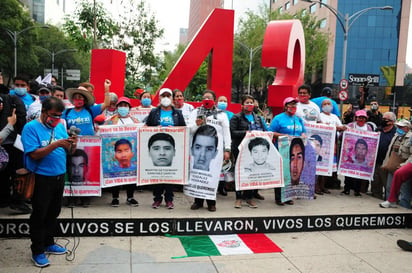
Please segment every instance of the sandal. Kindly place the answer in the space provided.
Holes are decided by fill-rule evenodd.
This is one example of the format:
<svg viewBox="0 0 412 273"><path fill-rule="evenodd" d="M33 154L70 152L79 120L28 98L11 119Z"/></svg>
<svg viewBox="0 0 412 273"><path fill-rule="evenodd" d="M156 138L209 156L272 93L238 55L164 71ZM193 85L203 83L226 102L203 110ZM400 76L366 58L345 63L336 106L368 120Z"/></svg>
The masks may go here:
<svg viewBox="0 0 412 273"><path fill-rule="evenodd" d="M293 200L289 200L289 201L284 202L289 205L294 205L294 201Z"/></svg>
<svg viewBox="0 0 412 273"><path fill-rule="evenodd" d="M284 206L285 204L286 203L279 201L281 200L278 200L277 199L276 204L280 206Z"/></svg>

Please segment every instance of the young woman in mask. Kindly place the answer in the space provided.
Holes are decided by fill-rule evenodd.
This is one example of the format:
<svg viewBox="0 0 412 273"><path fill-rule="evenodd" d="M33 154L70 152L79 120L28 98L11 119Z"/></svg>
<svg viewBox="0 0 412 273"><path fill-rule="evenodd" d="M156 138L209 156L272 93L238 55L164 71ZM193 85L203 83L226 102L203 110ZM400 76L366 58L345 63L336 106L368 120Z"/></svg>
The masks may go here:
<svg viewBox="0 0 412 273"><path fill-rule="evenodd" d="M227 116L229 121L231 120L231 119L234 115L234 113L230 111L226 110L228 105L228 98L227 100L226 96L222 96L218 97L217 103L216 105L218 109L226 113Z"/></svg>
<svg viewBox="0 0 412 273"><path fill-rule="evenodd" d="M146 126L160 126L164 127L173 126L186 126L184 118L181 111L175 109L172 103L172 98L173 94L170 88L162 88L159 92L160 105L152 110L151 111L145 122ZM159 208L161 204L163 199L162 194L164 194L166 204L166 208L170 209L174 209L173 198L173 184L157 184L153 186L154 204L153 202L152 206L155 210Z"/></svg>
<svg viewBox="0 0 412 273"><path fill-rule="evenodd" d="M284 112L279 114L274 117L268 130L274 132L275 144L277 147L277 138L281 136L304 136L305 130L303 119L296 115L298 99L291 97L286 97L283 102L284 108ZM275 188L275 201L277 205L283 206L284 204L281 200L281 188ZM293 200L288 201L284 203L292 205L294 204Z"/></svg>
<svg viewBox="0 0 412 273"><path fill-rule="evenodd" d="M156 108L152 105L151 95L150 92L145 90L141 93L140 98L141 105L137 107L137 110L140 110Z"/></svg>
<svg viewBox="0 0 412 273"><path fill-rule="evenodd" d="M194 107L190 104L184 102L184 98L182 90L176 89L174 90L173 91L173 104L175 108L176 109L181 111L185 119L186 124L190 116L190 114L194 109Z"/></svg>
<svg viewBox="0 0 412 273"><path fill-rule="evenodd" d="M105 122L105 125L123 125L139 123L138 120L130 116L129 114L131 107L131 103L129 98L125 97L122 97L118 99L116 106L116 114L111 117L110 119ZM134 191L137 185L133 184L130 184L125 186L127 194L127 199L126 203L131 206L138 206L138 202L134 198ZM111 207L119 207L119 193L121 186L117 186L112 188L112 198Z"/></svg>

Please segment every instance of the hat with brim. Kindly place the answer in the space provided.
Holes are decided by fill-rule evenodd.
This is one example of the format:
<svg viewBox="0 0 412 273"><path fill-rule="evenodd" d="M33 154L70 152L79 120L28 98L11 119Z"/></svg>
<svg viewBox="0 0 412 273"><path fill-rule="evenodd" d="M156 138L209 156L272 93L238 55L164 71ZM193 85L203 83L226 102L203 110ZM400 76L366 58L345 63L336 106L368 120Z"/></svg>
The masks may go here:
<svg viewBox="0 0 412 273"><path fill-rule="evenodd" d="M368 118L367 112L364 110L359 110L355 112L355 116L358 117L364 117Z"/></svg>
<svg viewBox="0 0 412 273"><path fill-rule="evenodd" d="M407 120L406 119L402 119L398 121L394 124L397 126L402 127L406 127L410 128L411 127L411 123Z"/></svg>
<svg viewBox="0 0 412 273"><path fill-rule="evenodd" d="M128 104L130 108L131 106L131 102L129 98L125 97L120 97L117 102L116 104L116 108L121 102L124 102Z"/></svg>
<svg viewBox="0 0 412 273"><path fill-rule="evenodd" d="M65 93L69 101L73 104L73 97L75 94L79 94L83 96L84 96L87 101L87 106L90 106L94 104L95 102L95 98L92 93L93 92L88 91L85 87L80 86L77 88L68 88Z"/></svg>
<svg viewBox="0 0 412 273"><path fill-rule="evenodd" d="M298 101L299 100L293 97L288 97L284 99L283 104L285 106L287 105L285 104L292 103L297 103Z"/></svg>

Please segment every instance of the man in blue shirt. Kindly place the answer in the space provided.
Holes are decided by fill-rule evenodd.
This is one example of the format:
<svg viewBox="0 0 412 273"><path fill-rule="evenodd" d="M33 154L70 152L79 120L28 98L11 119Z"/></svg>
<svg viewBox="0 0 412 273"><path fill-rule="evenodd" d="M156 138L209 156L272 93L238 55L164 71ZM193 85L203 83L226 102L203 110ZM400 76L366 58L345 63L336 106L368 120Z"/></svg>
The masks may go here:
<svg viewBox="0 0 412 273"><path fill-rule="evenodd" d="M29 78L23 75L19 75L14 78L14 89L9 92L10 95L15 95L21 99L25 105L26 109L26 111L28 110L30 105L35 101L36 101L36 97L30 94L29 93L30 89Z"/></svg>
<svg viewBox="0 0 412 273"><path fill-rule="evenodd" d="M66 249L54 243L54 235L57 224L57 218L60 214L64 185L65 181L64 177L66 172L66 157L68 153L71 154L76 150L77 136L69 136L60 120L64 107L63 101L53 97L49 97L43 102L41 114L40 118L32 121L25 126L22 133L22 140L25 156L26 168L35 174L35 181L34 192L32 198L32 213L30 219L30 231L32 258L35 265L39 267L49 266L49 262L44 253L57 254L62 254L66 253Z"/></svg>

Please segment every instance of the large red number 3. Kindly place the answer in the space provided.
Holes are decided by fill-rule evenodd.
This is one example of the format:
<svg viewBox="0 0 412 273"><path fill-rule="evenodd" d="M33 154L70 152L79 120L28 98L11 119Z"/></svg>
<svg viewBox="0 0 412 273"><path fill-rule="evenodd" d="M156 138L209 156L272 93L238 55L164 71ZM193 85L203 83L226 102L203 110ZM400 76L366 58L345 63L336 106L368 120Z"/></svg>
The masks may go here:
<svg viewBox="0 0 412 273"><path fill-rule="evenodd" d="M305 57L305 42L303 28L299 20L282 20L270 22L267 27L264 38L262 50L262 67L273 68L277 68L274 83L268 86L268 106L272 107L273 114L277 114L283 111L283 101L286 97L291 96L296 97L299 85L303 84L304 79Z"/></svg>

